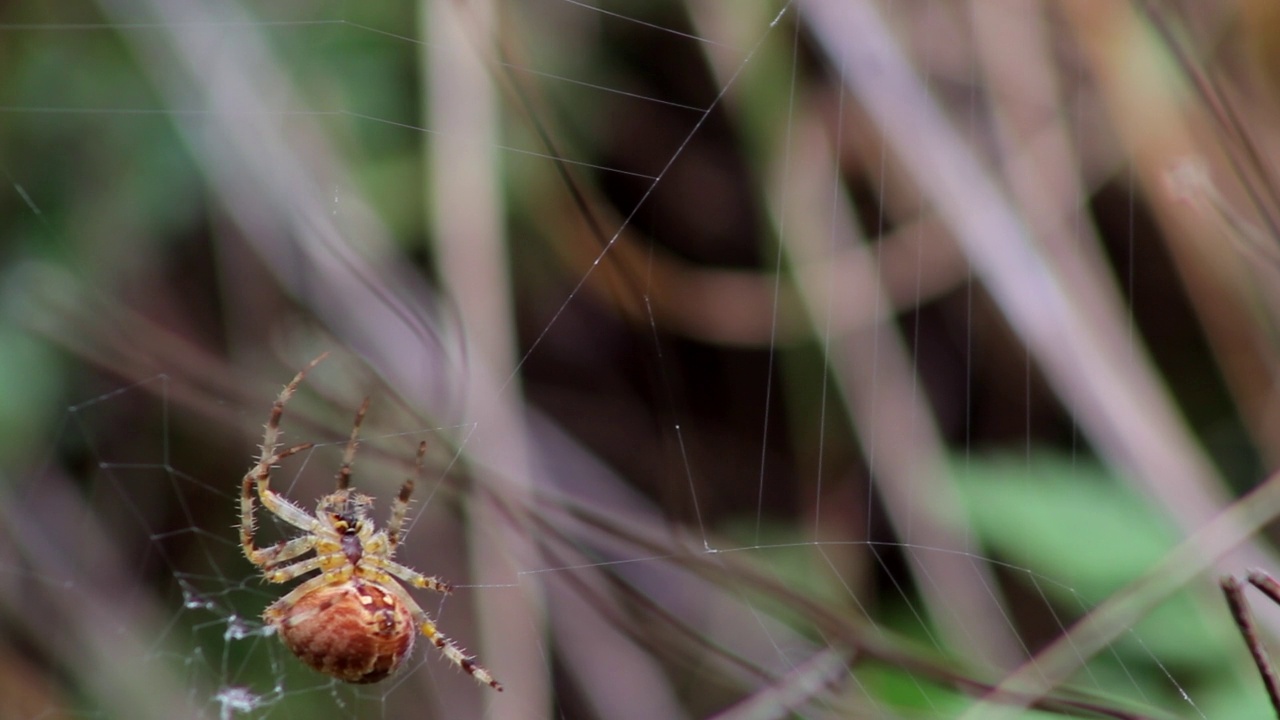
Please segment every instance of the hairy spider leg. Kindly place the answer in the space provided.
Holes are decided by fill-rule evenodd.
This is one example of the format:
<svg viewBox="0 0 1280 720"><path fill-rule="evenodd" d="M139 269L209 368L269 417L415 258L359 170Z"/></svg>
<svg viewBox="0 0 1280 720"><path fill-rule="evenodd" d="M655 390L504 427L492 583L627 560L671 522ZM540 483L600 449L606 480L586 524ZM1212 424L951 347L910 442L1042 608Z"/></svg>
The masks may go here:
<svg viewBox="0 0 1280 720"><path fill-rule="evenodd" d="M410 498L415 486L415 479L421 479L427 443L423 440L418 447L415 464L415 476L405 480L393 505L386 529L389 550L388 555L393 554L401 539L403 523L407 513Z"/></svg>
<svg viewBox="0 0 1280 720"><path fill-rule="evenodd" d="M348 489L350 485L351 468L359 443L358 437L361 426L370 403L369 399L366 395L356 413L350 437L344 452L342 464L336 477L336 486L339 491Z"/></svg>
<svg viewBox="0 0 1280 720"><path fill-rule="evenodd" d="M262 573L265 580L272 583L284 583L314 571L319 570L326 574L349 564L339 543L328 540L322 540L314 543L315 556Z"/></svg>
<svg viewBox="0 0 1280 720"><path fill-rule="evenodd" d="M285 458L313 447L314 443L303 443L263 459L245 475L242 481L240 539L244 553L251 562L260 567L284 561L306 552L314 543L292 541L261 549L254 546L255 516L254 494L255 490L264 507L291 525L311 533L316 531L318 523L313 517L269 488L269 474L272 466Z"/></svg>
<svg viewBox="0 0 1280 720"><path fill-rule="evenodd" d="M312 592L325 587L340 585L350 579L354 573L354 567L349 564L344 564L307 580L296 586L289 592L267 607L265 614L269 622L280 619L284 610L296 605L299 600Z"/></svg>
<svg viewBox="0 0 1280 720"><path fill-rule="evenodd" d="M387 582L379 584L398 598L410 611L418 628L449 660L478 681L488 685L499 692L504 688L489 672L486 668L476 662L473 656L468 655L459 645L439 631L431 616L413 599L403 587L387 578Z"/></svg>
<svg viewBox="0 0 1280 720"><path fill-rule="evenodd" d="M269 490L270 468L285 458L313 447L314 443L305 443L280 451L280 423L286 403L294 395L307 373L327 357L330 353L324 352L299 371L291 381L283 388L274 402L265 429L258 462L244 476L242 484L240 537L243 551L249 560L259 567L300 555L310 547L303 543L297 544L285 543L265 549L255 548L253 541L255 523L252 485L256 483L258 497L266 508L293 526L313 533L318 522L299 507Z"/></svg>
<svg viewBox="0 0 1280 720"><path fill-rule="evenodd" d="M1260 638L1252 612L1244 593L1244 586L1234 577L1229 576L1221 579L1220 583L1235 622L1248 648L1265 686L1266 691L1278 718L1280 718L1280 681L1277 677L1274 667ZM1247 577L1249 583L1260 590L1275 602L1280 603L1280 584L1268 574L1259 570L1251 570Z"/></svg>
<svg viewBox="0 0 1280 720"><path fill-rule="evenodd" d="M260 557L263 561L260 566L264 575L288 563L309 551L315 550L322 541L315 536L309 535L302 535L292 539L258 551Z"/></svg>
<svg viewBox="0 0 1280 720"><path fill-rule="evenodd" d="M368 579L381 581L391 579L385 576L389 574L404 581L417 588L426 589L448 595L452 593L452 588L451 584L436 577L427 576L392 560L389 557L370 552L361 559L361 567L369 569Z"/></svg>
<svg viewBox="0 0 1280 720"><path fill-rule="evenodd" d="M309 371L315 367L328 356L329 352L324 352L299 371L295 376L282 390L273 404L265 430L258 467L265 463L268 467L276 461L267 460L274 456L278 450L280 433L279 428L285 405L294 394Z"/></svg>

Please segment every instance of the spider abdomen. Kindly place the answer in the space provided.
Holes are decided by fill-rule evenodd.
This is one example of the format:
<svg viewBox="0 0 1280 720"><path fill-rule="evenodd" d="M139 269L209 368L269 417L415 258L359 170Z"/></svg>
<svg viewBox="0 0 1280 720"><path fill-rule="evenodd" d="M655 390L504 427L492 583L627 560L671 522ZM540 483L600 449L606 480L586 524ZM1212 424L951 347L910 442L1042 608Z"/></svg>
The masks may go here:
<svg viewBox="0 0 1280 720"><path fill-rule="evenodd" d="M278 607L279 603L267 607L263 617L277 632L286 646L303 662L318 671L349 683L371 683L379 681L394 673L411 652L416 631L411 612L392 594L373 584L355 578L335 586L321 587L303 596L290 606Z"/></svg>

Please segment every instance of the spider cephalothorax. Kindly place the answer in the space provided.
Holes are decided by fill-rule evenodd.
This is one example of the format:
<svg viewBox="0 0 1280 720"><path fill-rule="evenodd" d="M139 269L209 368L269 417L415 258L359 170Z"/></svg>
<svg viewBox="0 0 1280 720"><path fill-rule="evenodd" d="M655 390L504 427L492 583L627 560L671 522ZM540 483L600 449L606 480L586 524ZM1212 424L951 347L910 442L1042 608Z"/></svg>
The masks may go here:
<svg viewBox="0 0 1280 720"><path fill-rule="evenodd" d="M449 584L406 567L394 560L415 480L406 480L395 500L386 527L379 530L370 518L373 498L350 489L351 467L358 444L359 429L368 407L367 397L358 410L336 481L337 489L321 499L312 515L270 489L270 470L279 461L313 446L309 442L281 450L279 426L284 407L310 369L326 357L322 354L296 375L277 397L266 425L259 459L242 480L240 540L246 557L261 570L266 581L280 584L318 571L266 609L263 617L295 655L312 668L352 684L378 682L395 672L410 654L418 631L427 636L447 658L481 682L502 691L493 676L438 630L434 622L399 582L447 594L453 590ZM304 533L272 547L258 548L254 546L255 498L273 515ZM419 444L416 463L420 475L426 443Z"/></svg>

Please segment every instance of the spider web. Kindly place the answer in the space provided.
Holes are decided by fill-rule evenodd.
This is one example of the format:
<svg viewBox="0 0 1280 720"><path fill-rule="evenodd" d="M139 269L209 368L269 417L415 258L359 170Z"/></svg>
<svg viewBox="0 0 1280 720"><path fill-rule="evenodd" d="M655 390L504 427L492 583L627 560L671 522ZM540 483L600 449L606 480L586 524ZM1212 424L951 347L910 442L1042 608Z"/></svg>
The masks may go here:
<svg viewBox="0 0 1280 720"><path fill-rule="evenodd" d="M928 0L856 4L843 15L822 2L625 5L543 0L518 6L307 3L251 6L110 3L6 9L0 26L14 70L0 104L11 142L35 147L0 162L10 189L1 363L16 411L7 417L0 578L5 676L0 717L766 717L989 717L1043 699L1040 712L1152 717L1265 717L1266 702L1206 572L1217 556L1198 558L1185 592L1149 592L1137 618L1109 605L1221 505L1169 506L1195 489L1144 485L1161 453L1192 476L1208 465L1168 423L1130 410L1119 430L1094 414L1162 378L1199 422L1189 386L1223 404L1231 392L1195 379L1214 373L1211 340L1171 329L1165 315L1195 322L1165 254L1138 247L1151 218L1120 129L1103 119L1106 79L1079 43L1045 32L1055 10L998 13ZM260 610L286 590L264 584L241 555L235 531L238 483L277 388L322 348L336 348L286 411L286 441L318 444L276 471L275 486L306 508L327 490L360 396L374 396L354 485L376 497L380 523L421 439L433 447L398 560L454 583L453 597L414 596L508 688L491 696L421 642L404 671L381 685L350 687L305 670L261 624ZM1203 433L1225 475L1256 482L1260 474L1244 420L1232 418ZM1055 72L1051 90L1026 97L1062 105L1063 118L1029 122L999 98L1038 58ZM1071 172L1049 209L1037 179L1064 180L1032 141L1060 141ZM113 179L105 200L57 190L59 173ZM1168 433L1139 452L1120 431L1137 425ZM1110 265L1126 298L1115 306L1093 272ZM91 83L69 72L91 58L114 69ZM232 347L236 369L209 361L199 346ZM510 251L483 246L505 217ZM1140 410L1178 418L1179 410L1148 398ZM896 52L920 72L920 85L900 75ZM290 534L264 517L264 543ZM1068 632L1082 618L1104 627L1098 634ZM1003 680L1011 694L974 704ZM214 226L193 239L192 216Z"/></svg>

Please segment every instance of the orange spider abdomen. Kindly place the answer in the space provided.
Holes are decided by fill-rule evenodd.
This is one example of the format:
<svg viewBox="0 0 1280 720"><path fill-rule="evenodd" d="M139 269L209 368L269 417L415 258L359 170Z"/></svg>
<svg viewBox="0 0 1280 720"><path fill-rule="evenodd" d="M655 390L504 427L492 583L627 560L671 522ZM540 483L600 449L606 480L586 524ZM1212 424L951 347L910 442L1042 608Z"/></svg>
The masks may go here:
<svg viewBox="0 0 1280 720"><path fill-rule="evenodd" d="M395 596L375 585L357 579L336 585L318 588L285 608L273 603L264 613L264 618L277 632L286 646L304 663L316 670L346 682L360 684L377 682L391 675L411 653L416 631L411 613Z"/></svg>

